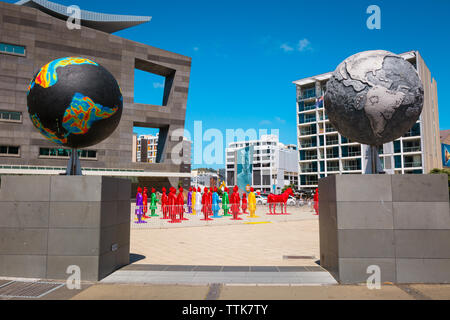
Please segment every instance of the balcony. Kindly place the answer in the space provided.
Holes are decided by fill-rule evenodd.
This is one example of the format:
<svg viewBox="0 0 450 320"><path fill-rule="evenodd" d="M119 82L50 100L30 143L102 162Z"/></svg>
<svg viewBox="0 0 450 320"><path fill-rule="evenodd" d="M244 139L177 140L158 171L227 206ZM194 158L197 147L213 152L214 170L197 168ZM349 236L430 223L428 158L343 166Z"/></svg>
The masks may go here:
<svg viewBox="0 0 450 320"><path fill-rule="evenodd" d="M339 158L339 154L337 153L328 153L326 154L328 159L337 158Z"/></svg>
<svg viewBox="0 0 450 320"><path fill-rule="evenodd" d="M338 144L338 140L337 138L335 139L326 139L327 146L328 145L336 145Z"/></svg>
<svg viewBox="0 0 450 320"><path fill-rule="evenodd" d="M326 127L326 131L327 133L330 132L336 132L336 129L333 127Z"/></svg>
<svg viewBox="0 0 450 320"><path fill-rule="evenodd" d="M303 135L311 135L316 134L316 130L300 130L300 134Z"/></svg>
<svg viewBox="0 0 450 320"><path fill-rule="evenodd" d="M357 165L344 165L343 168L344 171L354 171L361 170L361 167Z"/></svg>
<svg viewBox="0 0 450 320"><path fill-rule="evenodd" d="M315 172L313 173L317 172L317 168L309 167L305 167L307 168L301 168L301 172L304 173L311 173Z"/></svg>
<svg viewBox="0 0 450 320"><path fill-rule="evenodd" d="M356 157L361 156L361 152L359 151L355 151L353 152L348 152L348 157Z"/></svg>
<svg viewBox="0 0 450 320"><path fill-rule="evenodd" d="M339 170L339 166L328 166L327 169L328 172L338 172Z"/></svg>
<svg viewBox="0 0 450 320"><path fill-rule="evenodd" d="M305 156L304 160L315 160L317 159L317 155L308 155L310 156L306 155Z"/></svg>
<svg viewBox="0 0 450 320"><path fill-rule="evenodd" d="M404 145L403 150L404 153L413 152L419 152L421 151L421 147L419 146L413 146L405 147Z"/></svg>
<svg viewBox="0 0 450 320"><path fill-rule="evenodd" d="M315 147L315 146L314 144L310 142L311 143L302 143L300 144L301 148L306 148Z"/></svg>
<svg viewBox="0 0 450 320"><path fill-rule="evenodd" d="M404 162L404 167L407 168L411 168L422 167L422 162L420 161L414 161L410 162Z"/></svg>
<svg viewBox="0 0 450 320"><path fill-rule="evenodd" d="M300 98L303 100L308 99L314 98L316 97L316 93L315 88L310 88L312 89L308 89L302 90L302 93Z"/></svg>

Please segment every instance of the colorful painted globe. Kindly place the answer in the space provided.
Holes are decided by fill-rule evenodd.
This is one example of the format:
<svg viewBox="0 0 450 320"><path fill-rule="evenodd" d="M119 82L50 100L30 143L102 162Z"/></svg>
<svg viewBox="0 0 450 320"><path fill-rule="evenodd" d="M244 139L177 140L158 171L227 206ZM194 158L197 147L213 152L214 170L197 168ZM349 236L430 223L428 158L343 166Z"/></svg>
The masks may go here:
<svg viewBox="0 0 450 320"><path fill-rule="evenodd" d="M79 57L65 57L51 62L42 67L30 83L27 95L28 112L34 126L49 140L59 145L77 149L94 145L102 141L111 135L117 127L121 118L123 106L123 98L118 83L110 72L97 63L88 59Z"/></svg>

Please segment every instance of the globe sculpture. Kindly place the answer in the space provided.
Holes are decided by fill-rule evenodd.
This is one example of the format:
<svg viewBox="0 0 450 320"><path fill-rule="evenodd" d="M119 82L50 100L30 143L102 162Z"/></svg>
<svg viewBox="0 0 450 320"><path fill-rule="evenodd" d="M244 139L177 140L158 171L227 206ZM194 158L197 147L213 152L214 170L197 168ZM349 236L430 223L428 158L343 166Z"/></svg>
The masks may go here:
<svg viewBox="0 0 450 320"><path fill-rule="evenodd" d="M50 62L41 68L29 85L27 96L27 102L29 115L33 124L44 137L58 145L72 148L72 156L76 156L76 149L94 145L102 141L112 134L120 122L123 106L123 98L117 82L110 72L97 63L88 59L79 57L65 57Z"/></svg>
<svg viewBox="0 0 450 320"><path fill-rule="evenodd" d="M423 108L424 94L423 85L414 67L401 57L388 51L377 50L358 53L344 60L336 69L327 83L325 98L325 109L331 124L342 135L354 141L372 146L372 155L378 157L377 147L403 136L417 121ZM376 159L372 157L372 166L374 166Z"/></svg>

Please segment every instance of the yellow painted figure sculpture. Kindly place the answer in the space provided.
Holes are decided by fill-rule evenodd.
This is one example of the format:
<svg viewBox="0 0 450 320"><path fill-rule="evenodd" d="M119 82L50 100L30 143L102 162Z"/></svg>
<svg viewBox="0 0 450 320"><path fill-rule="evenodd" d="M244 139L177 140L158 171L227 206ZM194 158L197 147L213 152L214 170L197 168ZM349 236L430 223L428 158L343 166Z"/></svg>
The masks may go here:
<svg viewBox="0 0 450 320"><path fill-rule="evenodd" d="M195 215L196 215L196 208L195 210L196 204L196 188L193 188L192 197L191 195L192 201L192 214Z"/></svg>
<svg viewBox="0 0 450 320"><path fill-rule="evenodd" d="M251 191L248 196L248 209L250 213L250 218L257 218L259 217L255 215L256 207L256 198L254 192L254 188L250 188Z"/></svg>

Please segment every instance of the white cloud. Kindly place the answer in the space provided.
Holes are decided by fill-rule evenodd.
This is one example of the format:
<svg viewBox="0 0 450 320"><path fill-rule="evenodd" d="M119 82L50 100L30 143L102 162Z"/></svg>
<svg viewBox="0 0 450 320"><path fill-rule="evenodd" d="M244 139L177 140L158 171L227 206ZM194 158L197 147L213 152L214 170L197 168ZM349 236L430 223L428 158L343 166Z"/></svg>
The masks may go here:
<svg viewBox="0 0 450 320"><path fill-rule="evenodd" d="M164 88L164 84L163 83L155 82L154 81L153 86L155 89L160 88Z"/></svg>
<svg viewBox="0 0 450 320"><path fill-rule="evenodd" d="M286 122L286 120L282 119L279 117L275 117L276 122L283 124L287 123Z"/></svg>
<svg viewBox="0 0 450 320"><path fill-rule="evenodd" d="M259 125L263 126L264 125L270 125L273 123L271 121L267 120L263 120L259 122Z"/></svg>
<svg viewBox="0 0 450 320"><path fill-rule="evenodd" d="M305 38L301 40L300 40L298 44L297 49L298 51L302 52L306 50L312 50L311 44L309 40Z"/></svg>
<svg viewBox="0 0 450 320"><path fill-rule="evenodd" d="M199 51L199 47L194 47L193 50L195 51Z"/></svg>
<svg viewBox="0 0 450 320"><path fill-rule="evenodd" d="M290 52L294 50L294 48L285 43L281 45L280 48L285 52Z"/></svg>

